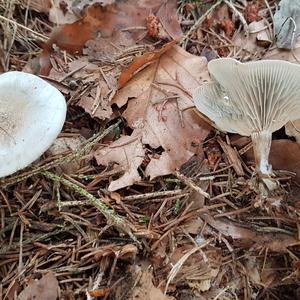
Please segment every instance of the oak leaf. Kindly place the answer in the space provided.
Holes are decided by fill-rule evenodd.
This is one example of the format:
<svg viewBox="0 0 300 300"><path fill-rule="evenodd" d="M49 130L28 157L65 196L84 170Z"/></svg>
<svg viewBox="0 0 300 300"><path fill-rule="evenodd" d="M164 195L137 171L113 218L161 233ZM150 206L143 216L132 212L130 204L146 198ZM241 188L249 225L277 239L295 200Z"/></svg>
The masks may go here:
<svg viewBox="0 0 300 300"><path fill-rule="evenodd" d="M135 74L135 72L139 70L147 64L152 62L160 58L163 54L174 46L176 42L174 40L166 44L160 49L155 50L153 51L147 52L144 54L135 58L129 66L124 70L122 72L120 76L118 81L119 85L120 88L124 86Z"/></svg>
<svg viewBox="0 0 300 300"><path fill-rule="evenodd" d="M119 164L124 170L124 174L118 179L111 182L108 189L110 191L114 191L125 187L133 184L136 182L140 181L141 178L137 170L137 169L143 161L145 155L145 151L141 142L140 137L136 137L122 136L122 137L112 144L112 145L98 149L97 150L94 155L96 159L98 164L104 165L108 165L112 162Z"/></svg>
<svg viewBox="0 0 300 300"><path fill-rule="evenodd" d="M146 175L152 178L172 173L190 158L195 153L202 153L202 142L206 137L210 129L208 125L201 120L193 110L194 105L190 95L195 88L208 78L207 67L207 59L195 56L176 46L165 53L155 62L134 76L128 84L120 90L113 100L120 108L127 103L127 108L123 114L129 125L133 130L132 136L127 137L128 142L124 151L126 152L128 148L135 149L137 141L142 144L147 145L154 149L161 147L165 150L161 154L150 157L150 162L146 170ZM137 154L133 153L125 159L137 162L142 163L141 152L137 152ZM122 148L119 141L115 141L110 147L117 147L121 148L114 154L116 155L121 153ZM103 162L98 155L96 156L98 163ZM135 176L134 180L138 180L140 176ZM115 161L117 157L109 157ZM127 186L133 183L128 181ZM131 137L131 144L129 141Z"/></svg>
<svg viewBox="0 0 300 300"><path fill-rule="evenodd" d="M52 69L48 77L54 81L61 82L65 81L68 82L80 80L79 81L90 86L80 98L76 105L81 107L93 117L96 117L100 119L109 119L113 113L111 106L111 100L114 94L117 83L117 76L115 73L119 71L116 67L108 71L101 70L101 67L96 64L89 62L88 57L83 56L78 59L71 62L66 65L64 70L58 70ZM69 95L73 96L77 94L77 90L71 90Z"/></svg>

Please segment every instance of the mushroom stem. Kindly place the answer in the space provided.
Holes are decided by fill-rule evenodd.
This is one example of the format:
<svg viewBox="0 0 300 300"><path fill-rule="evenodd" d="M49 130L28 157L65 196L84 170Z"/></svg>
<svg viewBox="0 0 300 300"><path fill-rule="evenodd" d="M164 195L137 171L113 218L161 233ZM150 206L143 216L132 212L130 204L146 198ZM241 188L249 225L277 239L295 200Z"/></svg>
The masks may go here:
<svg viewBox="0 0 300 300"><path fill-rule="evenodd" d="M272 168L268 161L271 146L272 136L272 132L268 131L262 131L260 132L253 132L251 135L253 146L254 155L256 164L256 168L257 172L262 174L271 175L272 171Z"/></svg>

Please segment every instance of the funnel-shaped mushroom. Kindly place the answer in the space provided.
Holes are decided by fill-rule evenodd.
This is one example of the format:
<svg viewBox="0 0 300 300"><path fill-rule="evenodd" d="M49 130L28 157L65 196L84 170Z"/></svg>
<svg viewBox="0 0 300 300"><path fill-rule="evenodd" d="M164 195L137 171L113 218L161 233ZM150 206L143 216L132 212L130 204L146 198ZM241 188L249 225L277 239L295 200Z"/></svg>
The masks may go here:
<svg viewBox="0 0 300 300"><path fill-rule="evenodd" d="M230 58L221 58L209 62L208 69L214 82L202 85L194 93L194 101L197 108L204 114L214 121L221 130L240 134L246 136L251 136L253 143L254 153L258 172L265 174L271 174L271 168L268 162L268 158L271 145L272 133L285 125L288 121L300 118L300 66L288 62L276 60L271 60L242 63Z"/></svg>
<svg viewBox="0 0 300 300"><path fill-rule="evenodd" d="M66 105L64 97L57 89L45 81L34 75L16 71L4 73L0 77L0 173L0 177L6 176L25 167L38 158L43 152L47 150L60 132L64 123L66 114Z"/></svg>

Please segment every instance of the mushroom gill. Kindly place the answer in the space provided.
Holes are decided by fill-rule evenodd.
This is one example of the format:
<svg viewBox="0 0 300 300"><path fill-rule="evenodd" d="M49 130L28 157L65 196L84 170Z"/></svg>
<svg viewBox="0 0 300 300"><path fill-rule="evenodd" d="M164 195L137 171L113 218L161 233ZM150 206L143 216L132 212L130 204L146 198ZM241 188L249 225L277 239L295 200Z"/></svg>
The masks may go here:
<svg viewBox="0 0 300 300"><path fill-rule="evenodd" d="M200 86L195 92L193 96L195 104L198 110L214 121L219 128L224 131L235 133L245 136L251 136L252 139L257 171L263 174L271 175L271 167L268 160L271 145L272 133L279 129L287 123L300 117L300 66L289 62L276 60L270 60L241 63L234 59L230 58L223 58L214 60L208 62L208 69L212 78L212 82Z"/></svg>

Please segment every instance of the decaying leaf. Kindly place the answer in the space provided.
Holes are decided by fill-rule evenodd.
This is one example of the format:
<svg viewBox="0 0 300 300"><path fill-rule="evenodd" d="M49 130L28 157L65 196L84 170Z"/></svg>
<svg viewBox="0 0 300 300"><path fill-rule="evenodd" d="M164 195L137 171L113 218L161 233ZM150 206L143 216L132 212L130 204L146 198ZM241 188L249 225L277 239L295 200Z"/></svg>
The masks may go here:
<svg viewBox="0 0 300 300"><path fill-rule="evenodd" d="M118 179L111 182L109 186L109 191L114 191L133 184L137 182L141 179L137 169L144 160L145 152L144 148L141 142L141 138L138 136L123 136L115 142L109 146L98 149L94 154L98 164L107 165L114 162L120 165L124 170L124 174Z"/></svg>
<svg viewBox="0 0 300 300"><path fill-rule="evenodd" d="M51 0L51 7L49 11L49 20L54 23L60 25L65 24L72 23L76 21L81 18L82 13L86 7L97 3L103 6L109 5L114 3L114 0L75 0L77 1L71 0Z"/></svg>
<svg viewBox="0 0 300 300"><path fill-rule="evenodd" d="M300 119L296 119L298 120L288 122L285 126L285 131L288 136L295 137L296 140L299 145L300 143Z"/></svg>
<svg viewBox="0 0 300 300"><path fill-rule="evenodd" d="M103 37L109 37L117 30L125 28L146 28L147 17L148 17L150 13L157 12L160 7L164 4L164 0L147 1L141 0L137 1L133 0L128 0L126 1L119 1L110 5L102 6L98 1L93 5L87 7L84 12L84 16L73 23L65 24L54 29L50 37L50 38L44 46L44 50L42 54L40 63L42 67L41 72L42 75L48 75L50 68L50 62L49 57L53 50L52 47L54 44L60 48L71 53L81 52L86 42L94 37L95 34L98 29ZM136 29L130 33L136 36ZM137 30L138 34L141 30Z"/></svg>
<svg viewBox="0 0 300 300"><path fill-rule="evenodd" d="M85 138L81 136L76 136L78 137L58 137L47 151L47 155L52 156L59 155L63 155L71 151L73 151L81 146L81 144L85 142ZM58 173L73 174L74 174L79 170L81 165L80 161L80 157L67 163L65 163L61 165L56 168Z"/></svg>
<svg viewBox="0 0 300 300"><path fill-rule="evenodd" d="M298 245L300 244L300 241L293 236L281 233L272 233L268 232L264 233L242 227L235 223L230 221L212 218L211 216L205 215L204 219L208 224L214 228L220 233L233 239L240 239L249 240L253 243L258 247L266 247L275 252L279 252L286 251L287 247Z"/></svg>
<svg viewBox="0 0 300 300"><path fill-rule="evenodd" d="M112 36L106 37L98 36L94 39L90 40L85 44L85 48L83 49L83 53L88 56L90 60L93 59L93 60L104 61L114 62L117 58L124 51L131 46L135 45L135 41L130 33L125 31L114 31Z"/></svg>
<svg viewBox="0 0 300 300"><path fill-rule="evenodd" d="M102 81L99 85L88 92L88 95L83 96L79 102L76 104L81 107L85 109L85 111L91 115L91 117L97 117L100 119L109 119L111 116L113 112L111 108L110 102L111 98L108 94L113 95L111 91L107 89L107 85Z"/></svg>
<svg viewBox="0 0 300 300"><path fill-rule="evenodd" d="M257 257L249 257L245 262L245 267L247 271L247 275L250 277L251 281L257 285L260 285L261 283L261 278L259 270L260 266L256 258Z"/></svg>
<svg viewBox="0 0 300 300"><path fill-rule="evenodd" d="M295 43L293 49L289 50L283 49L279 49L278 47L274 47L267 52L263 57L263 59L272 59L277 60L275 59L288 61L290 62L299 63L300 59L300 39L299 36Z"/></svg>
<svg viewBox="0 0 300 300"><path fill-rule="evenodd" d="M96 64L92 63L89 62L88 57L84 56L83 56L78 59L74 60L66 65L64 69L65 70L58 70L52 69L48 77L58 82L63 82L65 79L70 80L79 80L83 82L84 83L90 83L99 81L99 79L103 77L99 73L99 68Z"/></svg>
<svg viewBox="0 0 300 300"><path fill-rule="evenodd" d="M198 247L194 245L186 243L182 246L177 247L170 258L172 269L169 274L168 279L168 283L171 278L171 282L177 286L181 285L183 283L187 283L193 290L197 290L201 293L208 290L213 289L213 282L219 273L221 263L219 254L213 249L205 254L202 248L201 244L206 241L204 240L200 243Z"/></svg>
<svg viewBox="0 0 300 300"><path fill-rule="evenodd" d="M99 288L97 289L93 289L95 290L88 291L89 295L94 298L100 297L104 297L108 295L111 290L111 288Z"/></svg>
<svg viewBox="0 0 300 300"><path fill-rule="evenodd" d="M103 71L100 66L89 62L87 56L82 56L82 57L69 63L64 70L59 71L52 68L48 77L58 82L62 82L66 78L68 82L78 80L84 84L88 84L90 88L86 89L85 93L79 97L79 101L75 104L81 107L93 117L96 117L100 119L108 119L112 116L113 112L111 108L111 100L114 95L117 82L117 78L118 66L108 71ZM72 95L76 94L77 90L73 91L72 90L68 92Z"/></svg>
<svg viewBox="0 0 300 300"><path fill-rule="evenodd" d="M66 50L71 53L74 53L78 51L81 51L85 43L92 38L94 32L99 28L104 25L105 19L102 18L103 12L106 9L101 6L89 6L86 10L83 18L76 21L70 24L66 24L62 26L55 28L46 44L45 43L44 49L47 49L48 51L52 51L52 45L54 44L60 48Z"/></svg>
<svg viewBox="0 0 300 300"><path fill-rule="evenodd" d="M271 42L272 42L271 37L272 36L269 30L268 25L265 20L255 21L249 24L249 35L248 40L243 33L239 32L234 35L233 40L234 45L238 47L244 51L244 56L245 58L254 56L258 58L262 56L266 51L266 47L270 46Z"/></svg>
<svg viewBox="0 0 300 300"><path fill-rule="evenodd" d="M120 76L118 81L119 85L119 88L121 88L135 75L138 70L141 70L142 67L160 58L163 54L174 46L176 42L175 41L171 41L163 46L161 49L153 50L155 51L145 53L141 56L136 57L128 67L124 70L122 72Z"/></svg>
<svg viewBox="0 0 300 300"><path fill-rule="evenodd" d="M181 38L183 34L180 25L178 21L177 12L177 1L175 0L167 0L169 1L164 1L158 11L156 16L157 16L164 29L169 35L173 40L179 41Z"/></svg>
<svg viewBox="0 0 300 300"><path fill-rule="evenodd" d="M300 163L299 159L300 155L300 145L294 141L283 139L285 140L276 140L272 141L272 144L270 154L270 161L275 170L285 170L290 171L296 173L294 180L300 184ZM288 154L283 149L288 149Z"/></svg>
<svg viewBox="0 0 300 300"><path fill-rule="evenodd" d="M127 108L123 115L127 120L130 127L134 129L131 137L127 137L127 149L135 149L138 137L138 143L146 144L153 148L163 147L164 151L160 156L150 157L150 168L146 168L146 174L152 178L156 176L170 174L184 163L196 152L202 153L202 142L209 132L209 126L200 119L193 111L193 103L189 94L202 82L208 78L206 66L207 62L205 58L194 56L186 52L181 47L175 47L168 51L156 62L137 74L124 88L123 87L112 101L120 107L128 102ZM137 158L130 150L130 160L136 162L129 167L132 171L133 166L137 167L141 162L141 151L136 151ZM140 178L135 171L135 176L128 176L131 180L127 182L127 185L133 184L131 183ZM97 159L99 163L109 162L109 158L103 161L97 151ZM119 147L120 143L118 140L109 147ZM126 186L124 179L122 184L117 186ZM111 152L110 148L103 153ZM121 154L119 149L115 154ZM159 167L161 162L163 162L161 169ZM130 138L132 144L130 147ZM116 161L121 163L120 159ZM155 159L155 163L151 161Z"/></svg>
<svg viewBox="0 0 300 300"><path fill-rule="evenodd" d="M278 261L275 265L272 259L273 258L268 258L266 262L265 261L266 265L263 265L263 261L260 261L258 258L254 257L249 257L246 261L245 263L245 267L247 271L247 273L253 283L259 286L262 286L266 288L270 288L276 281L276 278L278 281L278 275L276 271L274 271L278 265Z"/></svg>
<svg viewBox="0 0 300 300"><path fill-rule="evenodd" d="M300 145L296 142L290 141L292 140L283 139L281 140L273 140L272 142L269 159L273 169L278 170L289 171L294 173L297 175L294 177L291 178L298 183L300 183L300 159L299 161L300 153ZM252 150L248 150L243 156L246 161L254 161L254 156ZM288 154L283 149L288 149Z"/></svg>
<svg viewBox="0 0 300 300"><path fill-rule="evenodd" d="M83 18L78 20L73 23L61 26L54 29L49 39L43 47L43 50L40 56L40 66L41 64L40 73L42 75L48 75L51 69L50 56L53 51L52 47L54 44L61 49L66 50L71 53L81 52L85 43L92 38L95 31L103 25L105 21L101 18L104 8L100 6L89 6L86 10Z"/></svg>
<svg viewBox="0 0 300 300"><path fill-rule="evenodd" d="M160 289L155 287L152 282L153 277L151 273L149 271L145 271L140 273L140 279L138 283L134 288L130 297L129 300L175 300L175 298L165 295L163 293Z"/></svg>
<svg viewBox="0 0 300 300"><path fill-rule="evenodd" d="M97 29L98 29L106 35L104 36L110 36L114 30L129 27L138 27L146 25L146 18L152 10L156 10L160 7L162 0L151 1L151 4L147 2L128 0L105 6L101 6L98 2L94 5L88 6L82 18L71 24L66 24L55 29L46 45L46 48L51 48L53 44L72 53L72 52L81 51L86 41L90 40Z"/></svg>
<svg viewBox="0 0 300 300"><path fill-rule="evenodd" d="M59 287L58 282L53 272L48 272L47 274L43 276L40 280L36 280L32 282L22 291L18 297L18 300L30 300L34 299L53 300L57 300L59 295Z"/></svg>

